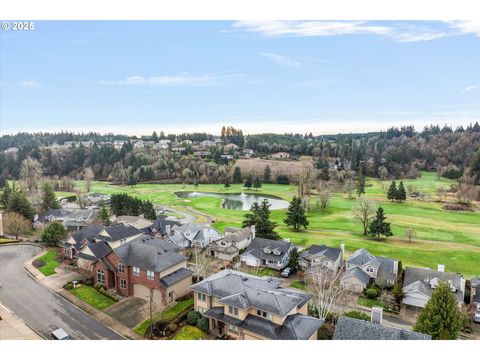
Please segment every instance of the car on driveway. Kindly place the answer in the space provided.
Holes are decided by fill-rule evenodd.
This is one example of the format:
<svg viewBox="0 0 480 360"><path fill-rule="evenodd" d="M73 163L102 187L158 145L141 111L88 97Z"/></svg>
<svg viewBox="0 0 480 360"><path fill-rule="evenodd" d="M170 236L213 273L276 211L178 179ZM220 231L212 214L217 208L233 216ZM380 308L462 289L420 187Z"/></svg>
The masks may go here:
<svg viewBox="0 0 480 360"><path fill-rule="evenodd" d="M70 340L70 336L66 333L66 331L61 328L59 328L51 333L50 339L53 340Z"/></svg>
<svg viewBox="0 0 480 360"><path fill-rule="evenodd" d="M473 314L473 319L472 317L473 322L480 324L480 312L477 312Z"/></svg>
<svg viewBox="0 0 480 360"><path fill-rule="evenodd" d="M281 273L280 275L285 278L288 278L292 273L293 272L291 267L286 267Z"/></svg>

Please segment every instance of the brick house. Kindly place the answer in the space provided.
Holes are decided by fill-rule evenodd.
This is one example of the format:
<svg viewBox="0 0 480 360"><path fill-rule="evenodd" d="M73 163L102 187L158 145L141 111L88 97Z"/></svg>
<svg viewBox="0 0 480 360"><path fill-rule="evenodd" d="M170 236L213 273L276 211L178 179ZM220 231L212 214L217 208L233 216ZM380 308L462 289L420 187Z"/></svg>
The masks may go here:
<svg viewBox="0 0 480 360"><path fill-rule="evenodd" d="M140 237L113 249L107 254L95 261L93 265L95 285L100 284L109 289L115 288L122 296L133 296L149 300L151 295L156 307L163 308L183 296L187 295L190 291L192 273L187 267L187 259L181 253L181 248L167 241L149 235L145 235Z"/></svg>

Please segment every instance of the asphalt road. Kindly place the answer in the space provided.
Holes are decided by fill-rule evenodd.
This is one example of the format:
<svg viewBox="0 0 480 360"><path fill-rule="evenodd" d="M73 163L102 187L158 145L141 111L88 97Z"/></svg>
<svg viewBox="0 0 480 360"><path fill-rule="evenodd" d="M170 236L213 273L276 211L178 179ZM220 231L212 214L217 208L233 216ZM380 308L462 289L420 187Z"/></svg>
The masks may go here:
<svg viewBox="0 0 480 360"><path fill-rule="evenodd" d="M50 290L31 277L23 267L23 263L40 252L41 248L31 245L16 245L12 246L0 246L0 301L8 307L33 328L48 339L52 330L62 328L74 339L88 339L92 340L103 339L124 339L124 338L63 298Z"/></svg>

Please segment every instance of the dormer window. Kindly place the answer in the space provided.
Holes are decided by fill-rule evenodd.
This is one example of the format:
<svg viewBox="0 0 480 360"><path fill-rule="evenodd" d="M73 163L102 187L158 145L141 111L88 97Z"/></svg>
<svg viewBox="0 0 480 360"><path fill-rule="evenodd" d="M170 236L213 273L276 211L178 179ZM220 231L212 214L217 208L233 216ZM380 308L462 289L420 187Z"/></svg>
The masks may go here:
<svg viewBox="0 0 480 360"><path fill-rule="evenodd" d="M366 271L368 273L372 273L374 272L374 268L371 266L367 266Z"/></svg>
<svg viewBox="0 0 480 360"><path fill-rule="evenodd" d="M276 255L281 255L281 252L279 250L275 249L274 251L273 249L273 254Z"/></svg>
<svg viewBox="0 0 480 360"><path fill-rule="evenodd" d="M234 316L238 316L238 308L237 308L230 306L229 307L229 311L228 309L229 314Z"/></svg>
<svg viewBox="0 0 480 360"><path fill-rule="evenodd" d="M268 254L272 253L270 252L272 251L268 248L264 248L263 251Z"/></svg>

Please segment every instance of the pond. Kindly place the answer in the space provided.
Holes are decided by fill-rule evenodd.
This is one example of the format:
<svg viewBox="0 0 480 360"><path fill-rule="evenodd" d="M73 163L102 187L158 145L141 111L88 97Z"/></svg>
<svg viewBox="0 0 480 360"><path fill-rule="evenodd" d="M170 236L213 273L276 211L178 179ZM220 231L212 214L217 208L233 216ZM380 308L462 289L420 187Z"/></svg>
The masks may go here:
<svg viewBox="0 0 480 360"><path fill-rule="evenodd" d="M193 192L175 192L176 195L181 198L215 197L224 199L221 207L225 209L242 210L250 210L251 206L256 202L261 203L265 199L267 199L271 206L271 210L283 209L288 207L289 203L282 199L272 195L256 194L234 193L215 193Z"/></svg>

